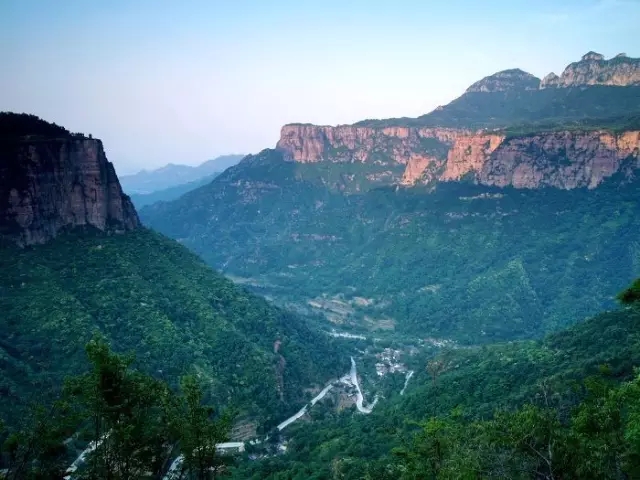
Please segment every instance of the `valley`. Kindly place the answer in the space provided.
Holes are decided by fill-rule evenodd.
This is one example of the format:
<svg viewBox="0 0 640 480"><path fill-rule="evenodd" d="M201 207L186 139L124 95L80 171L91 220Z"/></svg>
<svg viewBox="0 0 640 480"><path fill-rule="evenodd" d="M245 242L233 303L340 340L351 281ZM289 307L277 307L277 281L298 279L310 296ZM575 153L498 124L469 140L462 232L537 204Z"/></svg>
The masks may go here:
<svg viewBox="0 0 640 480"><path fill-rule="evenodd" d="M330 126L290 124L283 126L275 147L247 157L210 183L172 202L150 205L140 210L141 221L198 253L208 264L279 305L305 314L320 315L334 326L364 335L374 332L395 336L443 337L469 344L531 338L571 325L612 306L615 294L640 274L637 198L640 146L638 59L622 56L607 61L595 52L566 67L565 78L584 78L585 72L598 70L603 75L582 86L546 83L519 69L500 72L475 82L456 100L416 119L369 120L349 125ZM628 84L608 83L624 69Z"/></svg>
<svg viewBox="0 0 640 480"><path fill-rule="evenodd" d="M640 471L640 201L640 60L623 54L608 58L590 51L558 74L539 78L518 68L503 70L474 82L455 100L417 118L370 119L337 126L287 123L272 146L252 154L224 156L195 167L176 164L119 178L102 141L28 114L0 112L0 479L208 480L214 478L292 480L504 478L524 479L635 478Z"/></svg>

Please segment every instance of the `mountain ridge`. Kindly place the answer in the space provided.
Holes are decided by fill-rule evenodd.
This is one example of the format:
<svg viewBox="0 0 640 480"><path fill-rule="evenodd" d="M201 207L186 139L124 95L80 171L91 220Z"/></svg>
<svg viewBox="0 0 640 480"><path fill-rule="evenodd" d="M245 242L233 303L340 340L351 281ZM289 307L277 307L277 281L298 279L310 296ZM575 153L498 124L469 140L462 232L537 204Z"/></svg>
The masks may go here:
<svg viewBox="0 0 640 480"><path fill-rule="evenodd" d="M625 53L621 53L607 60L603 55L596 52L591 51L581 57L580 61L574 62L567 66L560 76L552 72L545 77L540 84L540 88L560 88L577 87L589 85L600 85L625 86L640 85L640 58L628 57Z"/></svg>
<svg viewBox="0 0 640 480"><path fill-rule="evenodd" d="M135 174L129 175L124 175L120 177L121 182L125 191L130 194L147 194L197 181L204 177L208 177L216 173L220 173L239 162L245 155L243 154L231 154L217 157L196 166L170 163L157 169L151 170L143 170Z"/></svg>

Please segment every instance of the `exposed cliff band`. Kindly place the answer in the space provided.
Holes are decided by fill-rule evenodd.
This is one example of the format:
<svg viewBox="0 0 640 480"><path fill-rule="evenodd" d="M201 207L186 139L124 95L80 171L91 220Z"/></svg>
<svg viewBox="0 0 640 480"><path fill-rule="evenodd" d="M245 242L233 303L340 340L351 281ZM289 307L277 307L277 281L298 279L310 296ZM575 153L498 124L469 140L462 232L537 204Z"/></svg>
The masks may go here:
<svg viewBox="0 0 640 480"><path fill-rule="evenodd" d="M639 168L640 130L615 133L606 131L554 132L508 138L504 134L481 131L402 127L381 129L349 126L331 127L318 127L306 125L288 125L283 128L278 148L288 153L290 158L301 163L325 161L332 162L355 162L375 164L385 163L379 152L386 152L386 164L392 172L394 166L403 166L389 182L405 185L428 184L434 181L457 181L468 177L481 185L512 186L518 188L537 188L545 186L566 189L583 187L594 188L614 174L623 170L627 175Z"/></svg>
<svg viewBox="0 0 640 480"><path fill-rule="evenodd" d="M72 135L56 126L60 131L48 130L47 123L34 117L4 113L0 123L0 236L11 240L22 246L43 243L53 238L64 229L81 226L90 226L102 231L121 232L138 228L140 224L137 213L130 200L123 192L113 166L107 159L101 141L79 135Z"/></svg>

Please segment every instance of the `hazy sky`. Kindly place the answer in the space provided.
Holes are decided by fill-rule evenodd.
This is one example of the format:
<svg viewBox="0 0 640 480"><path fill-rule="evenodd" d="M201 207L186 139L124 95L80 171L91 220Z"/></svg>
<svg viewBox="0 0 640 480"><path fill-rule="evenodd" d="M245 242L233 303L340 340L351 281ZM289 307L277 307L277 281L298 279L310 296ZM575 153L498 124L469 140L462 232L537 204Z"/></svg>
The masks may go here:
<svg viewBox="0 0 640 480"><path fill-rule="evenodd" d="M220 154L258 151L275 145L282 125L291 121L330 124L349 123L368 118L421 115L459 96L474 81L502 69L519 67L540 77L553 70L557 73L590 49L604 54L607 58L621 52L640 57L640 0L441 0L405 0L401 2L370 0L108 0L0 0L0 110L25 111L104 140L108 156L122 174L172 163L197 164Z"/></svg>

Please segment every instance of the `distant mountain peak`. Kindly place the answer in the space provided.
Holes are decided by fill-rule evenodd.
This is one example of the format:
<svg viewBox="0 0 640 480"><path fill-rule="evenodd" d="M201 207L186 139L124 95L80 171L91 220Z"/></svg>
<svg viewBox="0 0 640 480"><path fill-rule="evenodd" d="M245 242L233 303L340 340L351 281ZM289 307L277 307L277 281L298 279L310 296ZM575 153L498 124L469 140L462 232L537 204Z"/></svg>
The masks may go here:
<svg viewBox="0 0 640 480"><path fill-rule="evenodd" d="M591 51L581 57L580 61L572 63L566 67L562 74L558 76L552 73L546 76L541 83L540 88L559 87L571 87L597 85L622 86L629 86L640 85L640 59L628 57L625 53L621 53L608 60L601 54Z"/></svg>
<svg viewBox="0 0 640 480"><path fill-rule="evenodd" d="M485 77L471 85L466 91L466 93L475 92L492 92L512 90L535 90L539 88L540 83L540 79L529 73L518 68L501 71L489 76Z"/></svg>
<svg viewBox="0 0 640 480"><path fill-rule="evenodd" d="M196 182L201 179L222 172L231 166L236 164L245 156L241 154L230 154L221 156L207 161L197 166L193 166L171 163L157 169L151 170L143 170L135 174L122 176L121 181L124 189L128 194L139 195L149 194L193 182Z"/></svg>

